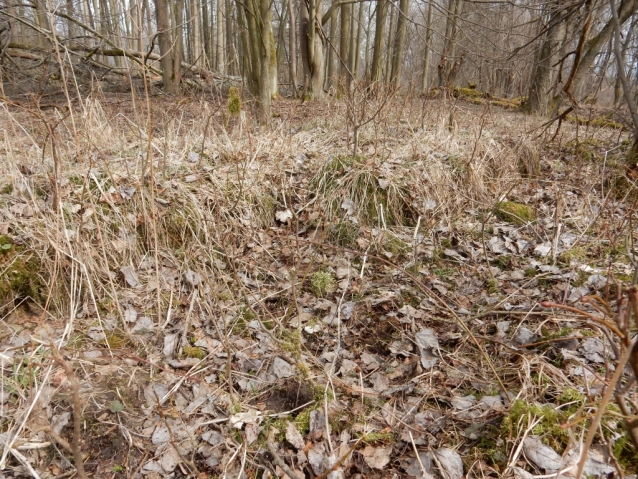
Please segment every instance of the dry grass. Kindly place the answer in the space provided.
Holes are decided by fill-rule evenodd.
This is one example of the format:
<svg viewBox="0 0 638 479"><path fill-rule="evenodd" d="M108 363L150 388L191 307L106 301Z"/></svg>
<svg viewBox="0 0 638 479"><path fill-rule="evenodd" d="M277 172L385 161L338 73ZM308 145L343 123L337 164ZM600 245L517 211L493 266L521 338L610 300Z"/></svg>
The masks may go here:
<svg viewBox="0 0 638 479"><path fill-rule="evenodd" d="M2 400L3 466L69 469L71 453L47 449L43 428L54 428L62 410L85 418L83 451L91 456L86 467L98 478L122 466L131 477L154 455L165 458L173 447L185 474L208 468L218 474L236 474L251 467L254 454L227 423L233 414L259 410L265 423L282 427L275 415L312 401L348 433L378 433L395 424L394 441L407 439L400 431L401 414L408 415L414 395L422 397L419 407L448 395L499 394L492 367L508 390L525 403L558 396L576 382L544 355L523 353L484 338L481 349L459 337L458 326L435 306L434 295L443 295L455 311L464 308L481 313L458 297L419 286L404 275L406 269L433 279L458 266L440 255L454 235L476 240L481 218L517 182L521 185L510 194L530 197L545 164L532 131L540 121L514 113L444 101L405 102L398 96L381 116L359 131L359 157L352 158L344 103L337 100L302 106L283 100L274 106L281 115L270 130L256 128L244 114L223 127L222 103L210 106L194 101L177 107L162 100L151 103L152 130L144 102L96 95L79 102L72 115L60 110L30 113L6 104L0 114L1 131L0 224L12 239L12 248L37 257L42 283L40 298L24 298L14 290L5 295L1 330L3 385L11 400ZM446 341L441 370L411 371L410 394L386 397L363 385L363 378L343 375L320 354L341 348L335 338L357 330L363 342L348 345L355 353L380 347L375 341L411 341L416 323L378 323L379 311L354 316L345 328L339 320L322 324L326 337L321 341L304 331L300 314L316 306L309 287L310 274L354 265L355 252L392 252L399 264L390 268L370 255L345 277L349 284L331 299L338 305L357 297L369 302L387 288L415 296L424 311L424 320ZM534 423L533 411L493 448L464 448L469 439L459 432L471 424L466 412L443 407L440 411L453 426L436 435L436 444L455 444L462 451L469 471L498 450L509 456L492 461L510 468L521 458L518 445ZM294 365L294 378L312 385L301 400L277 410L270 398L284 393L279 379L267 373L277 357ZM561 330L564 316L521 316L515 328ZM357 225L347 249L332 246L326 225L347 221ZM68 405L64 370L59 364L72 365L82 394L82 406ZM201 434L213 424L227 439L216 454L203 456ZM149 438L157 424L166 424L170 447L150 446ZM27 461L19 448L26 443L46 452ZM469 325L477 337L489 337L488 326L479 319ZM574 216L572 226L583 231L599 220ZM117 460L101 438L107 431L119 437L113 446ZM496 306L526 294L513 287ZM65 362L54 363L51 343L61 350ZM543 237L541 226L530 225L531 236ZM474 269L480 285L486 270L483 265ZM277 212L291 211L288 221L277 221ZM590 196L587 201L604 205L603 199ZM575 127L563 133L570 139L576 135ZM58 189L59 209L51 203ZM368 248L376 240L383 248Z"/></svg>

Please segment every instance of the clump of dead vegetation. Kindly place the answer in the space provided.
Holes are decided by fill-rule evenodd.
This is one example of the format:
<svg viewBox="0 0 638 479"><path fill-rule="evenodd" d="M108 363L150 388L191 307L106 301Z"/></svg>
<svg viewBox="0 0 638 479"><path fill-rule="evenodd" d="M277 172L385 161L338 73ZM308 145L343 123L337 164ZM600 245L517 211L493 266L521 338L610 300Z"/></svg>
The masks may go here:
<svg viewBox="0 0 638 479"><path fill-rule="evenodd" d="M292 477L361 474L371 478L387 469L413 477L536 473L551 474L569 467L608 473L633 467L635 386L622 364L635 341L630 314L634 314L632 204L615 200L609 163L598 162L600 151L613 152L616 132L590 130L592 141L583 142L576 126L566 127L549 148L538 146L535 120L510 111L496 112L460 101L425 99L421 109L394 95L370 123L359 125L354 155L346 98L319 105L279 101L272 129L257 128L239 110L242 102L221 98L218 105L149 103L150 111L121 99L117 108L97 92L70 114L61 110L42 111L39 118L7 105L3 112L4 132L0 187L0 259L2 310L2 455L0 467L35 477L65 473L80 463L95 477L240 475L267 470ZM577 445L582 434L592 446L587 464ZM575 139L597 149L590 158L571 143ZM590 293L609 298L605 301L577 302ZM550 465L534 461L535 453L554 458Z"/></svg>

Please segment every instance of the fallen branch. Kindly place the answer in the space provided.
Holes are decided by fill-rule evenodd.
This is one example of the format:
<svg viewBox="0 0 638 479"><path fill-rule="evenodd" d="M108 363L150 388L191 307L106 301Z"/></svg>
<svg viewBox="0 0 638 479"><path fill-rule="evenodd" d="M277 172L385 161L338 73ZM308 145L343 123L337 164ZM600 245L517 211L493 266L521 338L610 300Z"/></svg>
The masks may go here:
<svg viewBox="0 0 638 479"><path fill-rule="evenodd" d="M71 403L73 414L73 419L74 429L71 447L75 462L78 477L81 479L88 479L84 467L84 459L81 450L81 427L82 423L81 412L82 410L79 389L79 382L76 377L73 370L66 360L63 359L55 345L52 342L50 347L55 361L63 368L69 382L71 390Z"/></svg>

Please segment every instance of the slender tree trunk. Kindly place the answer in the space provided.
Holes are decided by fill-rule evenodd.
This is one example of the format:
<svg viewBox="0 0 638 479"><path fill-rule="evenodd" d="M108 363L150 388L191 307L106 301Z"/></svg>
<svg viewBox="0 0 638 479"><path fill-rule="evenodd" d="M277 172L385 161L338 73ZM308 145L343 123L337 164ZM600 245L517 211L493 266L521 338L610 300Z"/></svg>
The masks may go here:
<svg viewBox="0 0 638 479"><path fill-rule="evenodd" d="M337 24L338 12L338 8L332 8L330 18L330 44L328 48L327 63L327 74L328 86L330 87L334 86L335 74L335 50L337 47L337 38L338 28ZM333 4L337 2L339 0L333 0Z"/></svg>
<svg viewBox="0 0 638 479"><path fill-rule="evenodd" d="M272 26L272 17L269 0L259 0L259 11L261 23L261 36L260 40L261 46L261 67L260 72L261 76L257 114L258 119L262 123L269 123L271 118L271 98L276 91L276 59L274 49L274 40ZM273 86L273 79L275 84ZM275 76L273 77L274 70Z"/></svg>
<svg viewBox="0 0 638 479"><path fill-rule="evenodd" d="M179 73L174 72L174 50L172 47L172 39L170 34L170 30L168 6L167 0L155 0L156 19L158 28L158 42L160 49L161 58L160 63L162 72L163 84L163 88L166 93L173 94L179 94Z"/></svg>
<svg viewBox="0 0 638 479"><path fill-rule="evenodd" d="M65 9L68 16L75 19L76 15L74 5L72 0L66 0L65 5ZM67 23L67 34L69 38L74 38L76 35L76 24L69 20Z"/></svg>
<svg viewBox="0 0 638 479"><path fill-rule="evenodd" d="M360 3L358 9L358 13L357 32L356 36L355 49L356 53L355 58L353 73L355 79L358 78L358 73L360 65L361 49L362 40L362 36L364 17L364 3Z"/></svg>
<svg viewBox="0 0 638 479"><path fill-rule="evenodd" d="M277 89L276 64L276 53L274 49L274 37L272 25L272 16L270 8L270 0L236 0L238 21L242 35L242 46L244 74L250 92L255 100L255 115L258 121L263 124L271 122L271 100Z"/></svg>
<svg viewBox="0 0 638 479"><path fill-rule="evenodd" d="M112 28L110 37L114 43L120 46L122 42L121 25L120 21L121 17L119 7L117 0L110 0L110 10L112 17ZM124 57L115 57L114 60L117 67L120 68L123 66Z"/></svg>
<svg viewBox="0 0 638 479"><path fill-rule="evenodd" d="M205 0L201 2L202 30L202 35L203 47L207 65L211 65L212 53L211 38L212 40L211 25L211 21L209 17L209 13L208 6L209 2Z"/></svg>
<svg viewBox="0 0 638 479"><path fill-rule="evenodd" d="M347 78L348 64L350 41L350 28L351 6L350 4L343 4L340 8L340 46L339 50L340 76L343 79Z"/></svg>
<svg viewBox="0 0 638 479"><path fill-rule="evenodd" d="M181 64L184 54L183 30L184 18L184 6L185 0L176 0L174 6L174 35L173 44L174 42L173 51L174 49L173 58L173 73L178 89L181 81Z"/></svg>
<svg viewBox="0 0 638 479"><path fill-rule="evenodd" d="M233 15L233 3L229 0L224 0L225 4L224 12L225 14L225 28L226 34L225 39L226 51L227 73L231 75L237 75L239 70L238 49L239 42L235 38L233 34L234 30Z"/></svg>
<svg viewBox="0 0 638 479"><path fill-rule="evenodd" d="M279 25L277 33L277 47L276 51L277 61L277 71L279 72L284 70L283 64L285 61L286 54L285 41L286 27L288 14L287 1L289 0L283 0L281 7L281 12L279 16Z"/></svg>
<svg viewBox="0 0 638 479"><path fill-rule="evenodd" d="M538 57L531 81L528 97L528 109L529 113L545 116L549 111L549 100L551 97L550 91L552 84L553 71L560 45L560 40L564 34L566 23L563 21L558 22L563 13L558 7L558 4L555 2L548 7L554 11L550 12L548 21L549 29L538 53Z"/></svg>
<svg viewBox="0 0 638 479"><path fill-rule="evenodd" d="M583 54L574 74L571 90L574 97L578 99L582 96L584 83L587 77L586 73L589 71L603 46L608 43L613 33L613 23L610 19L597 34L585 43ZM635 13L638 6L638 0L621 0L620 5L617 7L619 22L621 26Z"/></svg>
<svg viewBox="0 0 638 479"><path fill-rule="evenodd" d="M225 4L224 0L217 0L216 30L216 60L217 70L221 75L226 73L225 43L224 28Z"/></svg>
<svg viewBox="0 0 638 479"><path fill-rule="evenodd" d="M429 79L430 61L432 46L432 20L433 6L434 0L429 0L428 4L428 8L426 28L427 28L426 37L424 57L424 62L422 82L422 91L426 93L429 88Z"/></svg>
<svg viewBox="0 0 638 479"><path fill-rule="evenodd" d="M35 22L38 27L44 30L48 30L49 28L47 17L45 0L34 0L35 10ZM47 41L45 36L38 33L36 37L37 37L37 42L36 42L39 46L44 47Z"/></svg>
<svg viewBox="0 0 638 479"><path fill-rule="evenodd" d="M287 0L287 5L289 12L289 67L290 81L292 84L294 97L297 97L297 87L298 83L297 76L297 48L296 29L295 12L293 2L293 0Z"/></svg>
<svg viewBox="0 0 638 479"><path fill-rule="evenodd" d="M200 66L204 64L204 57L202 35L200 26L201 18L200 14L201 10L198 0L190 0L189 11L190 24L192 25L192 59L191 63L196 66Z"/></svg>
<svg viewBox="0 0 638 479"><path fill-rule="evenodd" d="M372 6L371 1L368 5L367 19L366 32L366 44L364 54L364 78L372 79L372 75L370 63L370 57L371 29L371 25L373 16L372 13Z"/></svg>
<svg viewBox="0 0 638 479"><path fill-rule="evenodd" d="M388 82L390 78L391 54L391 48L393 44L394 32L394 28L396 13L396 9L394 4L390 2L389 6L390 10L390 16L388 24L388 30L385 50L385 65L384 69L383 74L384 81Z"/></svg>
<svg viewBox="0 0 638 479"><path fill-rule="evenodd" d="M322 16L321 9L322 4L320 0L311 0L307 3L302 0L300 6L300 48L304 71L304 97L318 99L323 97L324 70L323 46L321 38L317 30L317 23L321 21Z"/></svg>
<svg viewBox="0 0 638 479"><path fill-rule="evenodd" d="M238 46L238 69L241 74L247 81L248 90L253 95L257 95L253 88L253 77L254 77L251 66L253 63L250 57L251 53L250 48L250 36L248 30L248 24L246 20L246 11L243 3L237 2L236 7L238 28L240 33L240 42Z"/></svg>
<svg viewBox="0 0 638 479"><path fill-rule="evenodd" d="M393 51L392 63L391 82L394 86L400 86L402 73L403 59L403 52L407 27L407 21L410 5L410 0L400 0L400 11L398 12L397 29L395 37L395 41Z"/></svg>
<svg viewBox="0 0 638 479"><path fill-rule="evenodd" d="M350 28L349 26L350 33L348 51L348 62L347 60L348 69L352 75L354 75L354 70L355 56L358 55L358 51L355 50L356 32L355 25L355 6L353 6L350 11ZM347 83L349 87L353 76L348 74L347 79Z"/></svg>
<svg viewBox="0 0 638 479"><path fill-rule="evenodd" d="M458 32L458 18L461 14L464 6L464 0L449 0L448 7L448 14L447 18L443 52L438 66L439 88L447 88L451 86L451 74L455 71L456 41L456 36Z"/></svg>
<svg viewBox="0 0 638 479"><path fill-rule="evenodd" d="M382 70L381 72L382 53L384 46L383 44L385 39L385 27L387 12L388 0L377 0L375 33L374 40L372 63L370 75L372 82L376 82L381 80Z"/></svg>

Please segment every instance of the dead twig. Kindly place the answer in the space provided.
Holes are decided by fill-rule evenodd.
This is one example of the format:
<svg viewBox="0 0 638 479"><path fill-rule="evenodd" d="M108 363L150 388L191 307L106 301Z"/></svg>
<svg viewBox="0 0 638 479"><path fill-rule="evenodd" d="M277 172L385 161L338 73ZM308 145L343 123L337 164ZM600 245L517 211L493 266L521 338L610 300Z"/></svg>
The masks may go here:
<svg viewBox="0 0 638 479"><path fill-rule="evenodd" d="M67 361L62 358L59 351L55 345L51 343L50 348L54 357L54 361L62 367L66 375L70 385L71 391L71 403L73 414L73 419L74 429L71 447L75 462L77 472L79 479L89 479L84 468L84 458L81 450L82 438L82 420L81 413L82 409L79 388L79 382L76 377L73 370Z"/></svg>

